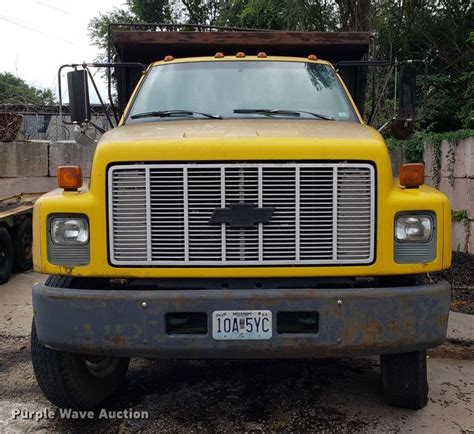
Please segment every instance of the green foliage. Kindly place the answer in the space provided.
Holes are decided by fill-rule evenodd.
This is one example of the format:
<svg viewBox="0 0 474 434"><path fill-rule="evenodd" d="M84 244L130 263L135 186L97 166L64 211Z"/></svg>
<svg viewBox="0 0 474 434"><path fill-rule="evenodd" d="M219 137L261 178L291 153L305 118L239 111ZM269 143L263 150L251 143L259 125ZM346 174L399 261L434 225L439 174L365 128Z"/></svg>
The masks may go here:
<svg viewBox="0 0 474 434"><path fill-rule="evenodd" d="M406 161L410 163L415 162L422 162L423 156L424 144L428 136L427 132L421 131L416 131L410 139L401 141L397 140L392 137L388 137L386 140L389 149L393 149L397 146L403 146Z"/></svg>
<svg viewBox="0 0 474 434"><path fill-rule="evenodd" d="M104 14L100 13L99 16L91 19L88 25L88 30L92 43L99 48L99 55L95 60L104 62L107 61L108 28L109 23L131 23L139 21L139 20L135 14L127 10L117 8L113 8L110 12Z"/></svg>
<svg viewBox="0 0 474 434"><path fill-rule="evenodd" d="M169 23L173 18L173 9L169 0L129 0L128 3L131 13L140 21L148 23Z"/></svg>
<svg viewBox="0 0 474 434"><path fill-rule="evenodd" d="M465 90L463 95L464 99L464 103L461 108L460 115L462 122L464 128L474 128L474 60L469 61L469 66L466 72L461 75L460 81ZM471 31L469 35L468 42L471 49L474 47L474 31Z"/></svg>
<svg viewBox="0 0 474 434"><path fill-rule="evenodd" d="M309 31L316 31L333 30L336 26L336 19L333 8L328 2L320 1L296 0L232 0L228 1L220 1L222 5L218 23L222 25L255 28L282 30Z"/></svg>
<svg viewBox="0 0 474 434"><path fill-rule="evenodd" d="M29 85L22 79L7 72L0 73L0 104L15 104L50 105L54 104L55 100L52 90L48 89L40 89Z"/></svg>
<svg viewBox="0 0 474 434"><path fill-rule="evenodd" d="M171 23L176 22L285 30L308 31L372 31L376 37L376 58L393 61L411 59L426 60L428 67L428 95L425 108L417 110L417 122L419 129L435 133L441 133L462 128L474 128L474 3L470 0L244 0L128 0L123 9L116 8L91 20L89 30L92 41L101 51L100 59L104 60L107 41L107 23L112 22L156 22ZM394 85L393 74L388 75L381 67L373 70L377 87L375 100L379 102L373 126L380 126L393 116ZM412 158L416 158L420 153L420 136L415 137ZM419 93L421 96L423 68L419 65L417 81ZM387 77L387 86L382 85Z"/></svg>
<svg viewBox="0 0 474 434"><path fill-rule="evenodd" d="M463 127L469 127L469 108L465 108L469 103L469 95L465 94L467 81L472 80L467 73L473 69L469 66L474 56L473 45L470 35L474 26L474 4L469 0L418 0L401 2L395 1L374 1L375 8L373 27L376 31L378 47L378 57L393 60L417 59L426 61L428 65L428 94L426 110L418 116L420 128L436 132L454 131ZM385 98L393 99L393 86L389 86ZM423 68L419 67L418 72L421 77Z"/></svg>
<svg viewBox="0 0 474 434"><path fill-rule="evenodd" d="M469 215L468 210L464 209L460 210L452 210L452 221L456 223L460 223L462 222L465 224L469 224L470 220L470 216Z"/></svg>
<svg viewBox="0 0 474 434"><path fill-rule="evenodd" d="M468 210L464 209L460 210L452 210L452 221L455 223L462 223L464 227L466 239L465 244L465 252L468 253L469 239L470 241L471 231L471 218L470 218Z"/></svg>
<svg viewBox="0 0 474 434"><path fill-rule="evenodd" d="M441 162L443 157L441 153L441 145L443 141L448 142L448 148L446 164L448 175L448 179L451 186L454 186L454 177L455 155L456 147L461 140L474 136L474 129L463 129L457 131L442 133L435 133L428 131L417 131L410 139L403 141L398 141L392 138L387 138L387 144L390 150L398 146L403 146L406 161L410 163L423 162L423 151L425 145L430 145L432 149L432 170L433 184L438 187L441 179Z"/></svg>
<svg viewBox="0 0 474 434"><path fill-rule="evenodd" d="M474 130L465 129L467 130L460 130L452 132L433 134L426 134L425 143L432 145L432 161L433 181L434 185L438 187L441 179L441 173L440 175L442 157L441 152L441 145L443 141L448 142L447 167L448 179L451 186L454 187L454 177L455 155L456 149L460 141L466 138L474 136Z"/></svg>

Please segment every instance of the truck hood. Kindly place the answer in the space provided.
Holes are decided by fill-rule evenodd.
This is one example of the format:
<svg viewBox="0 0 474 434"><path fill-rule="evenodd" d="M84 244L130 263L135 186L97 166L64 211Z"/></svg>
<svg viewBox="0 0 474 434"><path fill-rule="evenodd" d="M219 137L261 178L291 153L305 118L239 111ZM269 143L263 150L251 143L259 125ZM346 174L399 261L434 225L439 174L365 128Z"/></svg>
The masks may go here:
<svg viewBox="0 0 474 434"><path fill-rule="evenodd" d="M147 122L136 124L124 125L109 131L103 137L101 142L127 142L165 140L219 138L281 137L296 137L320 139L335 139L370 140L379 135L375 130L360 123L350 122L315 120L310 119L304 120L272 119L240 119L238 120L192 120Z"/></svg>
<svg viewBox="0 0 474 434"><path fill-rule="evenodd" d="M172 162L269 161L273 160L286 161L304 160L373 161L382 173L388 174L392 183L388 150L380 134L374 129L363 124L337 121L264 119L254 120L204 120L148 122L121 126L110 131L103 135L96 149L92 170L92 179L99 179L106 174L110 165L131 162Z"/></svg>

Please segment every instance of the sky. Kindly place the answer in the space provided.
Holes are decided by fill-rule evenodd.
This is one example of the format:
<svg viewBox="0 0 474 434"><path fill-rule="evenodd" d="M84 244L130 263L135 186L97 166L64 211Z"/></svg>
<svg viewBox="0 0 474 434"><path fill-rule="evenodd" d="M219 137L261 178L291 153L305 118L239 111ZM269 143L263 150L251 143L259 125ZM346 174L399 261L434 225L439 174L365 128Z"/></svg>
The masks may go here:
<svg viewBox="0 0 474 434"><path fill-rule="evenodd" d="M87 29L88 21L99 14L109 11L115 6L120 7L124 5L125 0L2 0L0 11L0 72L9 72L23 79L32 85L44 88L51 88L57 94L57 70L63 64L72 63L93 62L98 54L96 47L91 45ZM106 89L102 83L101 90ZM67 86L63 81L63 87Z"/></svg>

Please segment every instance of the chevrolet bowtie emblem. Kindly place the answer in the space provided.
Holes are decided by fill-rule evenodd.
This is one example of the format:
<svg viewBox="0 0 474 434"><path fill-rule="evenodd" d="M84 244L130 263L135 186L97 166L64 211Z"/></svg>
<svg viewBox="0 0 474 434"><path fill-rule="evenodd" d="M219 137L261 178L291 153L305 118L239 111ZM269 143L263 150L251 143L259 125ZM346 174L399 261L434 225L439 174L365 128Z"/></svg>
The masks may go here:
<svg viewBox="0 0 474 434"><path fill-rule="evenodd" d="M215 209L211 218L209 221L210 224L220 224L224 223L229 225L229 227L252 227L257 223L267 223L271 218L275 210L275 207L268 207L258 208L252 203L235 203L226 208L219 208Z"/></svg>

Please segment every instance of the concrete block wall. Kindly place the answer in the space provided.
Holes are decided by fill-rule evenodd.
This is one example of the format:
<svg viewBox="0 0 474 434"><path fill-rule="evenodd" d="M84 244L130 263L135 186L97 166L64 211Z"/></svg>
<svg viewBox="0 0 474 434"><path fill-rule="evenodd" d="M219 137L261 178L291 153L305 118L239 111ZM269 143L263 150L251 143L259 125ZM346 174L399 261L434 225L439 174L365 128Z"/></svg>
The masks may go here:
<svg viewBox="0 0 474 434"><path fill-rule="evenodd" d="M53 142L49 144L49 176L56 177L56 167L63 165L80 165L82 169L83 175L85 178L89 178L94 153L95 149L95 145L85 146L72 141L73 142Z"/></svg>
<svg viewBox="0 0 474 434"><path fill-rule="evenodd" d="M463 222L457 223L453 223L452 231L453 237L453 250L458 251L466 251L474 254L474 136L460 141L455 148L455 157L453 175L454 173L454 182L452 187L449 181L448 162L449 142L443 141L441 145L441 164L440 173L441 177L439 189L449 197L452 209L458 211L463 210L467 210L470 217L469 227L471 236L466 238L466 229ZM427 184L433 185L433 167L432 163L433 153L433 146L427 143L424 150L424 156L426 175L425 180Z"/></svg>
<svg viewBox="0 0 474 434"><path fill-rule="evenodd" d="M14 142L0 143L0 177L42 177L49 176L49 163L48 159L50 142L37 141L39 142Z"/></svg>
<svg viewBox="0 0 474 434"><path fill-rule="evenodd" d="M29 141L19 142L0 143L0 197L3 197L24 192L46 192L56 188L56 168L61 165L78 165L82 167L83 175L87 182L90 175L91 165L96 145L86 146L80 145L73 141L52 142L48 141Z"/></svg>

